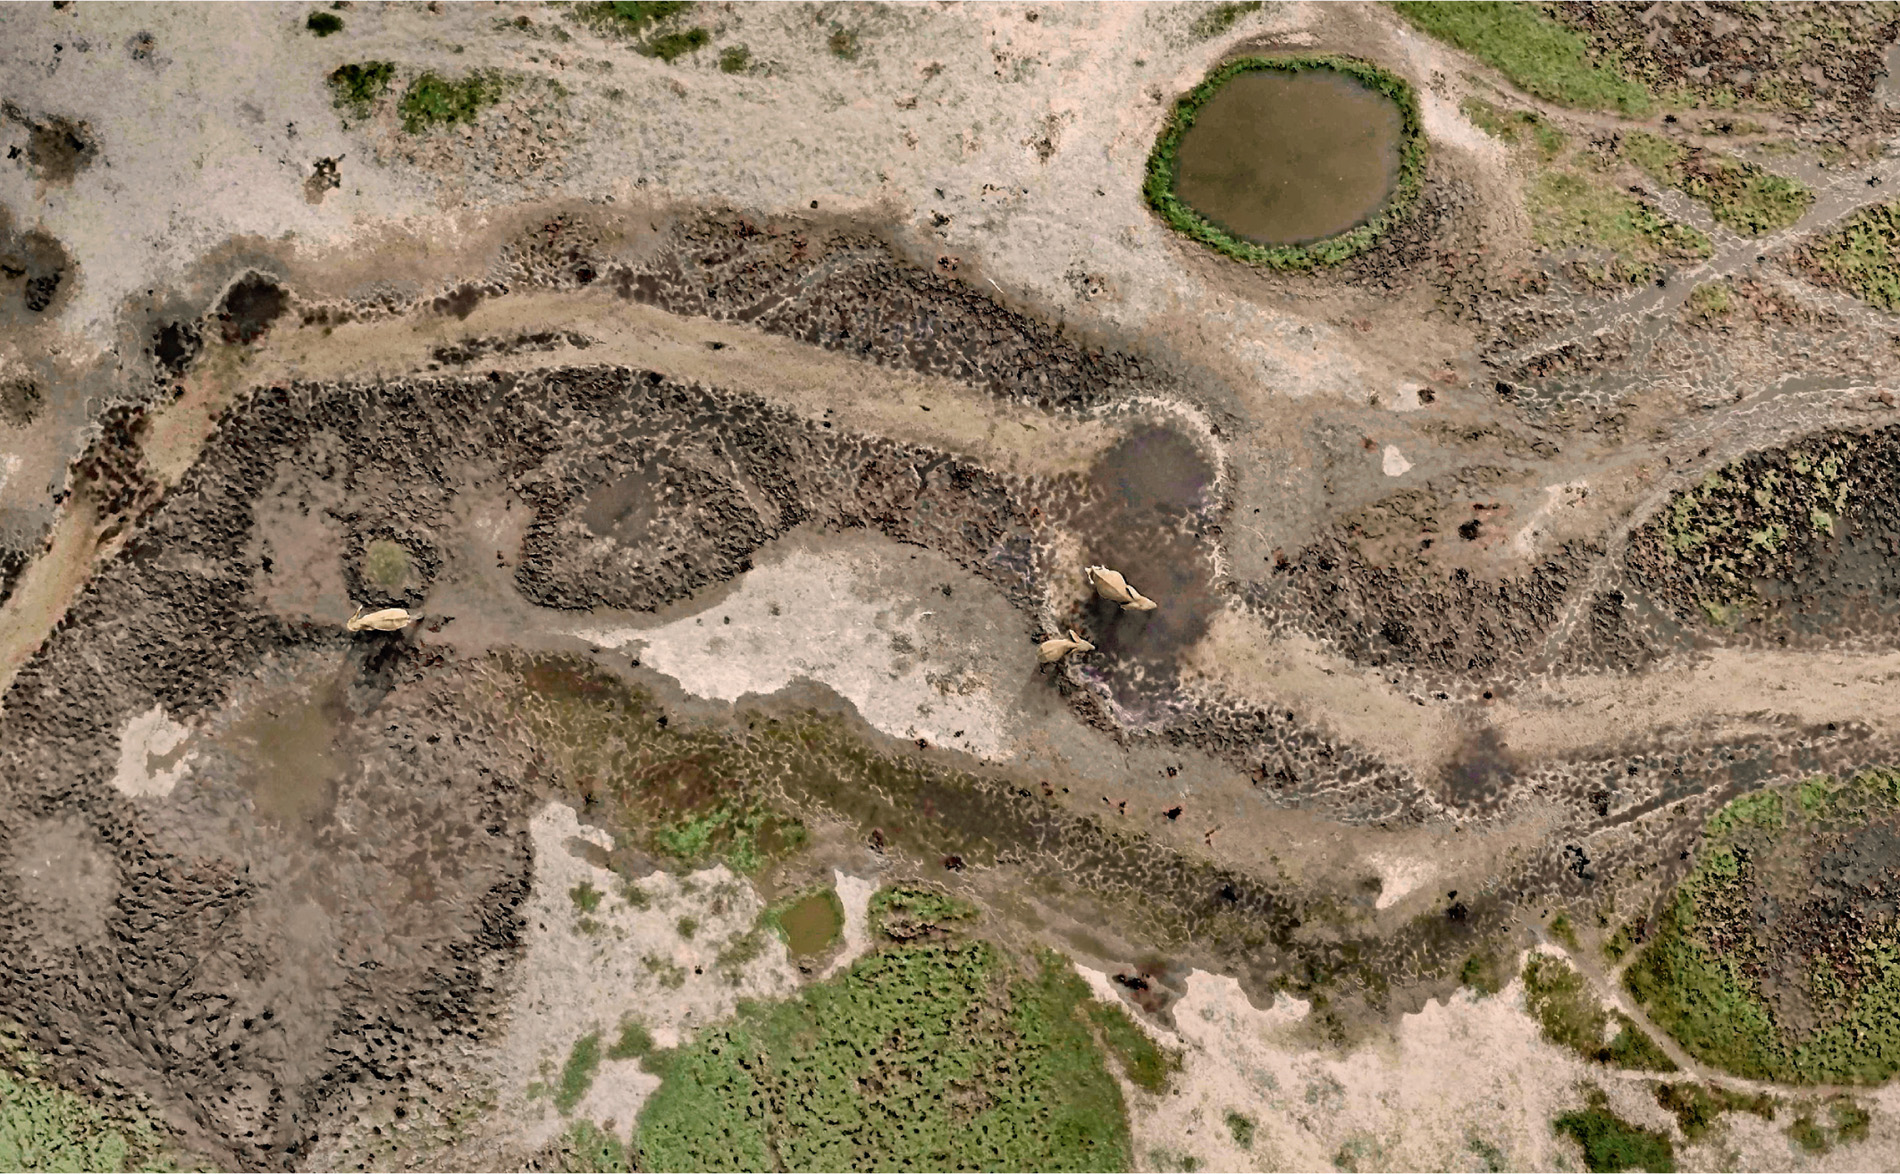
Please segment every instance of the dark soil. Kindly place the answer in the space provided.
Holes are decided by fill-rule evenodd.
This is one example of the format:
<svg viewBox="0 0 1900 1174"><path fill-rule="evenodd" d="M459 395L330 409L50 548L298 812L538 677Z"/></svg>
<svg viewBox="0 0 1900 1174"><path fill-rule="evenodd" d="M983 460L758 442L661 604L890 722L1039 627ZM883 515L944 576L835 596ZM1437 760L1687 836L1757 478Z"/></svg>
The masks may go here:
<svg viewBox="0 0 1900 1174"><path fill-rule="evenodd" d="M280 285L264 275L252 273L240 280L227 293L216 311L223 339L228 344L249 344L259 339L288 308L288 296Z"/></svg>

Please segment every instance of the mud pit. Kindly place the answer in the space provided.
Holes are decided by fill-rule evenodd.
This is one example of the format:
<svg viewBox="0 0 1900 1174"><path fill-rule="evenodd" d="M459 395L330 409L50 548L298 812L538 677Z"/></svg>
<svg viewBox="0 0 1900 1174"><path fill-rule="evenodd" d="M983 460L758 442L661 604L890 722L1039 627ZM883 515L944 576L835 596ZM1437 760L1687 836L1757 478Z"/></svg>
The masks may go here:
<svg viewBox="0 0 1900 1174"><path fill-rule="evenodd" d="M1900 1111L1879 1064L1810 1064L1800 1047L1885 1021L1896 881L1889 767L1900 757L1894 496L1900 369L1891 320L1807 246L1900 181L1877 148L1900 124L1854 85L1757 129L1563 107L1372 6L842 9L836 29L782 7L688 8L632 29L590 8L347 8L342 38L251 8L215 32L195 10L23 9L9 43L1 211L0 511L0 1078L42 1082L148 1152L230 1169L605 1169L784 1132L790 1117L720 1081L722 1048L761 1023L796 1023L813 1088L877 1087L876 1112L905 1102L897 1049L853 1033L898 1022L948 1089L968 1062L1038 1074L1040 1105L964 1104L1044 1166L1578 1168L1585 1121L1699 1167L1891 1166ZM1145 168L1173 96L1239 56L1295 50L1390 70L1418 99L1417 200L1340 264L1258 270L1185 241L1141 202ZM1304 241L1367 221L1398 174L1380 121L1333 94L1273 103L1277 128L1355 151L1364 167L1286 189L1270 233L1200 210L1259 241ZM1704 192L1652 192L1627 150L1637 131L1799 176L1815 196L1792 228L1743 241ZM1701 976L1739 950L1730 1005L1773 1024L1778 1051L1736 1049L1698 1017ZM424 70L460 80L476 62L509 78L455 126L432 126L403 101ZM1311 71L1233 77L1181 144L1183 195L1243 83L1358 84ZM1656 42L1657 93L1728 16L1695 9ZM337 95L338 53L391 62L388 92ZM1111 566L1160 606L1126 612L1089 589L1085 567ZM1653 216L1704 251L1584 232ZM1829 25L1849 56L1886 53L1890 24ZM346 631L358 606L416 612L399 632ZM1073 629L1095 647L1042 666L1037 644ZM232 39L257 44L270 86L230 67ZM185 139L155 153L146 121L158 101ZM1617 1023L1648 1066L1575 1027ZM941 1109L926 1097L902 1118L925 1146ZM1552 18L1617 41L1637 35L1562 8ZM1287 152L1248 150L1278 183Z"/></svg>

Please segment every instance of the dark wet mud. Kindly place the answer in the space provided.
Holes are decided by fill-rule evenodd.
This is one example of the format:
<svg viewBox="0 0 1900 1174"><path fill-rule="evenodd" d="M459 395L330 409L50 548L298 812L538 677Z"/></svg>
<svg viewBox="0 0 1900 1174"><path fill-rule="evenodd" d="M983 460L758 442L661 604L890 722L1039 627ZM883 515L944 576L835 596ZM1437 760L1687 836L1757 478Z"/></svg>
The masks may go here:
<svg viewBox="0 0 1900 1174"><path fill-rule="evenodd" d="M1198 212L1234 235L1268 245L1297 244L1331 236L1357 225L1376 213L1393 194L1398 176L1402 122L1396 103L1353 79L1326 69L1291 71L1254 70L1237 74L1200 107L1179 146L1175 192Z"/></svg>

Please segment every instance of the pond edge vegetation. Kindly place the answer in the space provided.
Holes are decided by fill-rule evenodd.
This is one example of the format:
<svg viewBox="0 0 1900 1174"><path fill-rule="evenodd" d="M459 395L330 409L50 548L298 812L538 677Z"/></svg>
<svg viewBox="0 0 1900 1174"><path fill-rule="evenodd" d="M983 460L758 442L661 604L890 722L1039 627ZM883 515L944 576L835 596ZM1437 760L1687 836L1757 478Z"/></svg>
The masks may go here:
<svg viewBox="0 0 1900 1174"><path fill-rule="evenodd" d="M1239 57L1221 64L1192 89L1177 99L1162 127L1147 164L1144 199L1171 228L1234 259L1282 270L1307 270L1340 263L1369 249L1411 213L1421 194L1426 164L1426 144L1416 92L1406 80L1368 61L1334 55L1284 57ZM1308 70L1326 70L1350 77L1396 103L1401 115L1400 163L1394 192L1384 205L1359 227L1307 244L1265 245L1237 237L1204 216L1175 193L1179 145L1201 109L1227 82L1244 72L1273 71L1297 75Z"/></svg>

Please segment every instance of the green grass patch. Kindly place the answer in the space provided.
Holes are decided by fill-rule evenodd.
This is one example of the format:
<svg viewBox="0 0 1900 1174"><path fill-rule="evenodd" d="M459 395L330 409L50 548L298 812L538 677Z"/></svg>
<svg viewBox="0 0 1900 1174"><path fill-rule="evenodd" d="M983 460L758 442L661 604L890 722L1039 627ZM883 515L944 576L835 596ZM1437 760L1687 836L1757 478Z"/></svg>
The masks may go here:
<svg viewBox="0 0 1900 1174"><path fill-rule="evenodd" d="M1838 228L1803 247L1798 257L1803 268L1826 284L1833 285L1886 312L1900 311L1900 204L1888 203L1859 210Z"/></svg>
<svg viewBox="0 0 1900 1174"><path fill-rule="evenodd" d="M689 52L695 52L711 42L711 33L701 26L689 29L656 35L641 44L638 49L641 54L670 63Z"/></svg>
<svg viewBox="0 0 1900 1174"><path fill-rule="evenodd" d="M1734 311L1734 301L1730 285L1725 280L1700 284L1694 288L1685 304L1690 320L1704 323L1713 323L1729 316Z"/></svg>
<svg viewBox="0 0 1900 1174"><path fill-rule="evenodd" d="M343 29L345 25L343 19L333 13L317 11L309 13L305 23L305 28L319 37L326 37Z"/></svg>
<svg viewBox="0 0 1900 1174"><path fill-rule="evenodd" d="M643 1057L653 1051L654 1043L648 1030L636 1020L629 1018L621 1022L615 1042L611 1045L606 1054L609 1059L622 1060Z"/></svg>
<svg viewBox="0 0 1900 1174"><path fill-rule="evenodd" d="M348 108L360 117L368 114L378 98L388 91L395 72L394 63L386 61L370 61L341 65L327 76L337 106Z"/></svg>
<svg viewBox="0 0 1900 1174"><path fill-rule="evenodd" d="M682 939L690 940L694 937L699 926L698 920L691 916L681 916L676 923L676 931Z"/></svg>
<svg viewBox="0 0 1900 1174"><path fill-rule="evenodd" d="M1550 18L1535 4L1464 0L1429 2L1402 1L1392 7L1414 27L1469 53L1501 72L1512 84L1529 94L1567 106L1641 116L1651 111L1655 99L1644 85L1623 73L1614 63L1594 59L1587 39Z"/></svg>
<svg viewBox="0 0 1900 1174"><path fill-rule="evenodd" d="M1278 269L1306 269L1339 263L1368 249L1414 209L1422 186L1427 149L1416 94L1402 78L1366 61L1334 56L1272 58L1242 57L1223 63L1188 93L1178 98L1158 137L1147 166L1143 197L1170 227L1235 259ZM1174 193L1180 140L1192 126L1199 110L1225 83L1243 72L1269 70L1295 74L1311 70L1328 70L1350 77L1394 101L1401 114L1400 161L1398 179L1392 199L1366 223L1330 238L1307 245L1261 245L1232 235L1196 211Z"/></svg>
<svg viewBox="0 0 1900 1174"><path fill-rule="evenodd" d="M1650 281L1663 264L1699 261L1711 256L1714 248L1706 236L1690 226L1679 224L1598 174L1577 168L1557 167L1540 172L1528 189L1528 209L1536 242L1553 250L1605 251L1611 255L1605 270L1605 280L1617 283L1637 283Z"/></svg>
<svg viewBox="0 0 1900 1174"><path fill-rule="evenodd" d="M666 1061L662 1084L642 1110L636 1135L642 1169L971 1169L1126 1170L1131 1158L1124 1107L1083 1012L1090 1001L1086 984L1058 957L1046 954L1033 975L1012 975L992 946L971 941L889 949L862 960L843 977L808 988L786 1003L747 1006L736 1021L705 1032Z"/></svg>
<svg viewBox="0 0 1900 1174"><path fill-rule="evenodd" d="M1813 191L1798 180L1770 172L1752 163L1698 147L1685 147L1648 132L1633 132L1622 138L1622 155L1660 184L1676 188L1707 206L1715 220L1742 235L1759 236L1785 228L1799 220L1814 203Z"/></svg>
<svg viewBox="0 0 1900 1174"><path fill-rule="evenodd" d="M0 1170L41 1171L93 1171L174 1170L164 1135L144 1119L108 1111L42 1077L43 1063L11 1027L0 1026Z"/></svg>
<svg viewBox="0 0 1900 1174"><path fill-rule="evenodd" d="M431 71L422 73L409 84L398 106L406 130L412 134L443 126L475 122L481 110L496 101L505 88L506 82L496 73L474 73L458 79L445 78Z"/></svg>
<svg viewBox="0 0 1900 1174"><path fill-rule="evenodd" d="M718 65L722 72L732 74L745 73L750 66L751 58L749 49L745 45L728 46L722 50L718 59Z"/></svg>
<svg viewBox="0 0 1900 1174"><path fill-rule="evenodd" d="M572 1174L629 1174L633 1170L630 1148L621 1138L602 1129L590 1121L577 1121L570 1127L564 1139L562 1168Z"/></svg>
<svg viewBox="0 0 1900 1174"><path fill-rule="evenodd" d="M593 1032L575 1042L561 1072L559 1085L554 1094L554 1104L563 1115L570 1114L591 1087L601 1059L600 1032Z"/></svg>
<svg viewBox="0 0 1900 1174"><path fill-rule="evenodd" d="M1239 2L1228 2L1216 3L1195 19L1190 28L1190 35L1197 40L1207 40L1225 33L1244 16L1262 9L1261 0L1239 0Z"/></svg>
<svg viewBox="0 0 1900 1174"><path fill-rule="evenodd" d="M1138 1087L1159 1094L1167 1089L1170 1074L1181 1067L1180 1056L1159 1046L1133 1020L1121 1006L1097 1001L1089 1005L1088 1014L1108 1051L1118 1060L1127 1078Z"/></svg>
<svg viewBox="0 0 1900 1174"><path fill-rule="evenodd" d="M1864 832L1881 838L1896 821L1894 793L1900 774L1870 770L1835 792L1821 815L1810 814L1794 787L1772 788L1737 799L1710 819L1694 865L1659 920L1658 932L1625 973L1625 984L1656 1022L1697 1059L1740 1077L1789 1083L1876 1084L1900 1070L1900 942L1890 921L1863 920L1846 910L1803 913L1818 866L1808 855ZM1764 991L1771 982L1789 1012L1778 1014ZM1780 913L1771 925L1756 915L1763 907ZM1788 974L1806 976L1790 986Z"/></svg>
<svg viewBox="0 0 1900 1174"><path fill-rule="evenodd" d="M1606 1009L1574 968L1556 957L1533 953L1526 961L1523 973L1527 1008L1538 1023L1545 1039L1591 1060L1630 1070L1664 1072L1676 1071L1676 1066L1639 1025L1621 1012ZM1613 1037L1609 1032L1613 1021L1617 1028Z"/></svg>
<svg viewBox="0 0 1900 1174"><path fill-rule="evenodd" d="M937 886L924 884L904 884L879 888L868 902L868 920L871 933L900 942L909 942L946 936L955 932L978 915L975 907Z"/></svg>
<svg viewBox="0 0 1900 1174"><path fill-rule="evenodd" d="M1252 1118L1236 1111L1230 1110L1225 1114L1225 1122L1236 1146L1243 1150L1251 1150L1257 1126Z"/></svg>
<svg viewBox="0 0 1900 1174"><path fill-rule="evenodd" d="M1596 1174L1634 1170L1647 1171L1651 1174L1673 1174L1676 1168L1672 1142L1666 1135L1631 1124L1610 1111L1606 1098L1600 1090L1590 1089L1585 1109L1564 1114L1552 1120L1554 1129L1575 1139L1582 1148L1586 1169Z"/></svg>

